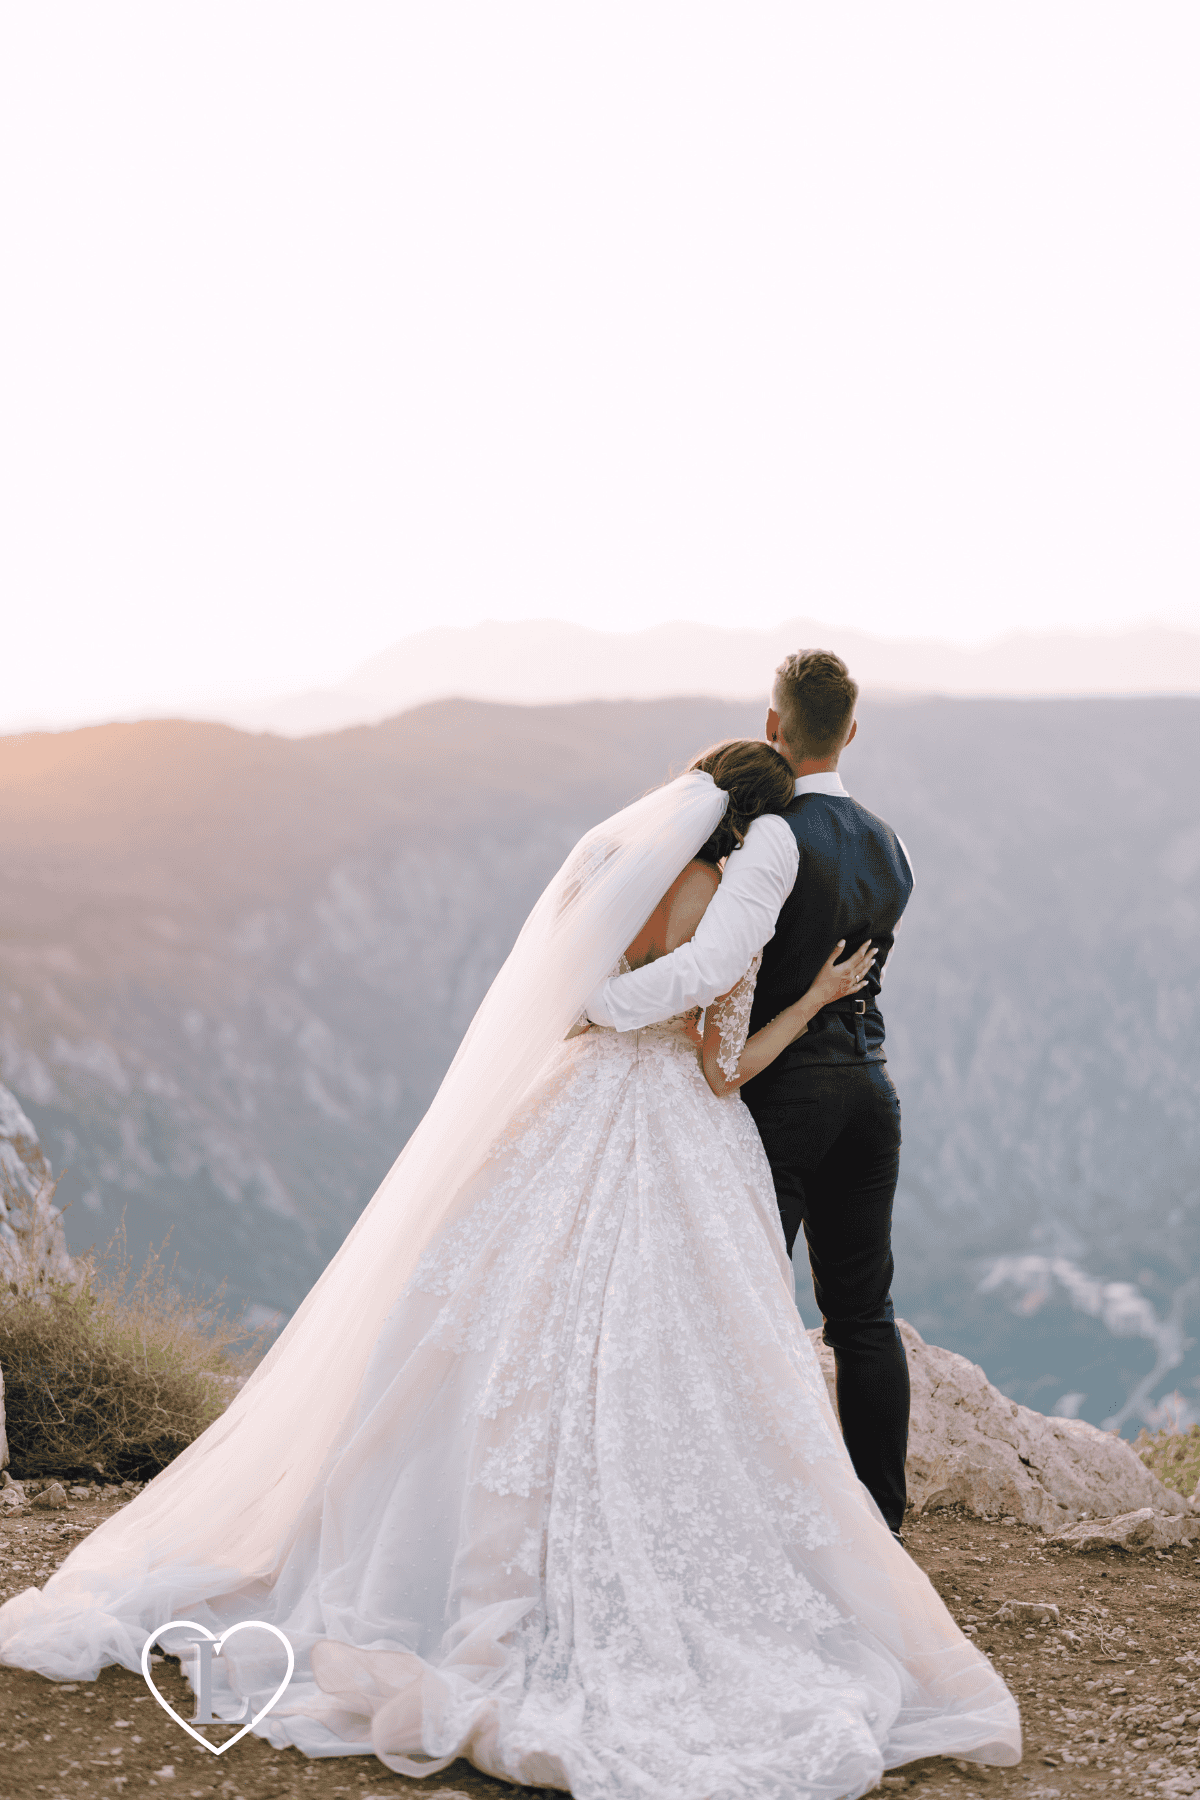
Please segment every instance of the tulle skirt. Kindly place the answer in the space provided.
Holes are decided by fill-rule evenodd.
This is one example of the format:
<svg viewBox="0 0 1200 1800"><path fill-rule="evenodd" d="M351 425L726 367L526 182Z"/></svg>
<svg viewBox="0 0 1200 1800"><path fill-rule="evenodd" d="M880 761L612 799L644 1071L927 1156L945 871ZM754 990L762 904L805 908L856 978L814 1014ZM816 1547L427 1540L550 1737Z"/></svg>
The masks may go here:
<svg viewBox="0 0 1200 1800"><path fill-rule="evenodd" d="M374 1753L392 1770L425 1775L459 1755L510 1781L565 1788L582 1800L840 1799L868 1792L885 1768L935 1753L1008 1764L1021 1757L1017 1704L990 1663L959 1630L924 1575L892 1537L850 1465L799 1315L767 1163L751 1118L737 1096L717 1100L704 1082L694 1042L678 1022L627 1035L595 1030L570 1041L456 1205L384 1323L352 1411L277 1563L267 1576L132 1553L127 1531L114 1560L101 1526L47 1583L0 1608L0 1659L60 1679L93 1677L106 1661L137 1668L146 1633L170 1618L189 1618L218 1633L240 1619L270 1620L296 1651L296 1676L258 1734L316 1757ZM279 1646L266 1634L245 1631L214 1661L214 1711L229 1718L263 1704L281 1679ZM269 1494L246 1493L246 1509L269 1504Z"/></svg>

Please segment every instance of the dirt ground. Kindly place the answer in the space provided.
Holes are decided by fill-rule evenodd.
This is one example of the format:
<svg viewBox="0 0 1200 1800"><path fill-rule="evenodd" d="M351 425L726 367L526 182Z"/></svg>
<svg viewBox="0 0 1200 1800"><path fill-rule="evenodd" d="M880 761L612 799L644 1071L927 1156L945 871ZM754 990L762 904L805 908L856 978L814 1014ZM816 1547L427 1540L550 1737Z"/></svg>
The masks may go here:
<svg viewBox="0 0 1200 1800"><path fill-rule="evenodd" d="M887 1772L880 1791L925 1800L954 1796L1020 1796L1022 1800L1066 1800L1101 1794L1136 1800L1143 1796L1200 1794L1200 1520L1196 1544L1171 1551L1086 1555L1052 1546L1037 1530L942 1513L908 1524L906 1543L958 1619L1004 1673L1022 1708L1025 1758L1016 1769L996 1770L940 1758ZM192 1743L149 1696L140 1675L108 1667L94 1683L57 1684L27 1672L0 1666L0 1795L3 1800L76 1800L80 1796L138 1796L155 1789L192 1800L272 1800L276 1797L429 1795L430 1800L531 1800L536 1790L508 1788L460 1762L421 1783L392 1775L372 1757L309 1760L295 1750L279 1753L251 1734L219 1760ZM45 1579L83 1535L129 1497L108 1490L56 1512L24 1511L0 1521L0 1600ZM193 1701L175 1663L166 1661L154 1670L165 1696L189 1718ZM1059 1608L1058 1619L996 1621L1005 1601L1036 1602Z"/></svg>

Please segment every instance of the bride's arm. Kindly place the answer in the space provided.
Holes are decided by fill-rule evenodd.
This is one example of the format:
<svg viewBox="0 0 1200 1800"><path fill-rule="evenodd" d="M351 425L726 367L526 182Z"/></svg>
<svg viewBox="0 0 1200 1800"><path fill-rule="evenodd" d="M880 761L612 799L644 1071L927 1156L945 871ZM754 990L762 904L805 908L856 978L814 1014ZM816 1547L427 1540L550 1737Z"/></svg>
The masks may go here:
<svg viewBox="0 0 1200 1800"><path fill-rule="evenodd" d="M704 1074L715 1095L726 1096L763 1071L791 1043L806 1032L808 1023L824 1006L861 990L876 954L869 940L845 962L836 962L844 948L844 940L839 942L805 994L747 1040L731 1077L721 1066L722 1040L721 1021L725 995L710 1008L706 1016L702 1048Z"/></svg>

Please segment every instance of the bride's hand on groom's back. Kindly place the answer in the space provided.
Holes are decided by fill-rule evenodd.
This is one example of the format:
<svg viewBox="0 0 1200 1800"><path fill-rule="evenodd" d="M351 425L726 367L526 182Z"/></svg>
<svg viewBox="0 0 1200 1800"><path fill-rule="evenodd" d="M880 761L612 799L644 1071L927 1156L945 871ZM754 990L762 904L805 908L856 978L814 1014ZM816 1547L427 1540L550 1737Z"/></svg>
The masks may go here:
<svg viewBox="0 0 1200 1800"><path fill-rule="evenodd" d="M819 1007L861 992L877 954L869 939L844 961L838 961L845 949L845 940L839 940L809 989L805 999L817 1002Z"/></svg>

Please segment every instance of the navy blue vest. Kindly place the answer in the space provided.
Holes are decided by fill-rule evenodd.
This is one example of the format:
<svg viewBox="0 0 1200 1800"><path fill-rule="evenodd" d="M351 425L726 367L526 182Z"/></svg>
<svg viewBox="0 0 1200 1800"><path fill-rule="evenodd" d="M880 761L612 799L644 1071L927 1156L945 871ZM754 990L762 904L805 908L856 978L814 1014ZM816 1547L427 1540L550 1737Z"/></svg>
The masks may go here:
<svg viewBox="0 0 1200 1800"><path fill-rule="evenodd" d="M774 936L765 947L750 1020L751 1034L804 994L839 939L845 938L847 956L869 938L879 952L866 986L857 996L823 1009L809 1024L808 1031L784 1051L776 1066L823 1065L884 1060L884 1025L876 1001L895 929L913 888L913 875L894 830L846 794L805 793L798 796L784 816L798 843L799 863L795 885L781 909ZM866 1001L865 1013L855 1002Z"/></svg>

